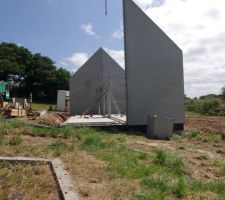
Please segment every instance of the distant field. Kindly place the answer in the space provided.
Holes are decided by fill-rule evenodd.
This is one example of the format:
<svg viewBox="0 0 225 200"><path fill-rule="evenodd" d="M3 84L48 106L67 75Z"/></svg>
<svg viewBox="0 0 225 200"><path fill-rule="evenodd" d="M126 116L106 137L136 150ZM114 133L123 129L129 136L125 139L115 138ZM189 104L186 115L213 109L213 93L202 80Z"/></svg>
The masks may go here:
<svg viewBox="0 0 225 200"><path fill-rule="evenodd" d="M32 105L32 109L35 110L47 110L52 106L53 109L55 109L56 105L55 104L41 103L34 102L30 105Z"/></svg>
<svg viewBox="0 0 225 200"><path fill-rule="evenodd" d="M21 123L10 121L0 119L0 155L17 156L17 155L24 156L50 158L60 157L63 161L66 168L73 178L76 187L81 199L134 199L141 200L176 199L180 198L185 199L224 199L225 193L225 161L224 157L225 149L225 142L222 135L206 135L199 132L191 132L183 136L179 136L175 135L171 141L148 140L138 132L122 132L116 129L103 130L94 128L58 128L54 127L50 129L46 128L37 128ZM30 188L32 192L36 188ZM18 175L16 171L14 175Z"/></svg>

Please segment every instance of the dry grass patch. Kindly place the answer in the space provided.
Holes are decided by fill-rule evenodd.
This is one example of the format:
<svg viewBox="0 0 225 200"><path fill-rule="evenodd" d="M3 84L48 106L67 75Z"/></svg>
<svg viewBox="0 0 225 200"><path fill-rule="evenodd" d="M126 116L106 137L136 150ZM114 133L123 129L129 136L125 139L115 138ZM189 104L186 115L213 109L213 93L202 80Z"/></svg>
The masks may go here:
<svg viewBox="0 0 225 200"><path fill-rule="evenodd" d="M43 200L47 199L52 200L59 200L58 187L56 183L48 165L41 165L19 164L13 164L5 161L0 163L0 200L13 199L38 199Z"/></svg>
<svg viewBox="0 0 225 200"><path fill-rule="evenodd" d="M132 198L134 190L138 185L138 183L126 180L126 179L111 177L110 174L107 163L103 161L97 159L93 156L84 151L76 149L74 151L65 155L61 157L66 167L66 168L73 177L75 181L77 189L80 195L80 199L94 199L98 200L111 199L122 199L127 200Z"/></svg>

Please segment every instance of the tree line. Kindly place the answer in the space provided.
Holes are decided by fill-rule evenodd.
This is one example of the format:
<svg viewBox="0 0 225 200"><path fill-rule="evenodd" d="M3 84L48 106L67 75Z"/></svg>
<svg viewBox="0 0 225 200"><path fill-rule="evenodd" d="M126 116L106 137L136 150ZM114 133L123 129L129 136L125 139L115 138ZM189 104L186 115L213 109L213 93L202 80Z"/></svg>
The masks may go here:
<svg viewBox="0 0 225 200"><path fill-rule="evenodd" d="M56 67L54 62L50 57L44 56L39 53L35 53L33 54L26 48L13 43L6 43L2 42L4 43L0 43L0 81L5 81L10 83L10 89L11 96L29 98L31 92L32 93L34 101L45 102L55 102L56 100L57 90L69 90L69 80L71 76L71 73L65 69Z"/></svg>
<svg viewBox="0 0 225 200"><path fill-rule="evenodd" d="M210 94L202 96L198 98L194 98L192 99L185 96L185 105L186 111L192 112L192 113L204 115L219 116L225 116L225 88L224 86L221 90L221 94L218 95L214 94Z"/></svg>

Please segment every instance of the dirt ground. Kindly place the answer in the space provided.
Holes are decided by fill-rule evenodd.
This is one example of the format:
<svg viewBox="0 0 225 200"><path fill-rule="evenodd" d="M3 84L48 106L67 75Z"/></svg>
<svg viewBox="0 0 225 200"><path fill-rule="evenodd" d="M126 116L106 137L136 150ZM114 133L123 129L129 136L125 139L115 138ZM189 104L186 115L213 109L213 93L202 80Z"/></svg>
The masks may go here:
<svg viewBox="0 0 225 200"><path fill-rule="evenodd" d="M203 134L214 134L212 135L218 134L222 135L221 134L225 135L225 117L221 117L217 116L213 117L205 116L186 116L185 125L185 130L190 132L191 131L198 131L202 133Z"/></svg>
<svg viewBox="0 0 225 200"><path fill-rule="evenodd" d="M36 117L36 119L29 120L27 117L20 118L20 120L22 120L26 122L28 122L32 124L36 124L48 126L55 126L60 124L67 120L69 118L69 114L62 112L46 111L48 112L44 115L39 117Z"/></svg>
<svg viewBox="0 0 225 200"><path fill-rule="evenodd" d="M68 114L59 112L48 112L47 114L40 117L36 117L38 118L35 120L36 123L44 125L51 126L57 125L64 122L68 117Z"/></svg>

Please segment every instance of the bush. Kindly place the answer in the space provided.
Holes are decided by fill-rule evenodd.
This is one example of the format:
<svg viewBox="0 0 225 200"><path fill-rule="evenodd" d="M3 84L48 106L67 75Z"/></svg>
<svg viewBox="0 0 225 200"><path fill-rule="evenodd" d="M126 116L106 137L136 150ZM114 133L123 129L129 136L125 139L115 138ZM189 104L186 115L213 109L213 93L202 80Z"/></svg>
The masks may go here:
<svg viewBox="0 0 225 200"><path fill-rule="evenodd" d="M211 99L213 100L207 100L203 101L201 109L201 114L212 115L216 115L220 114L218 113L220 105L219 101L215 99Z"/></svg>
<svg viewBox="0 0 225 200"><path fill-rule="evenodd" d="M204 115L208 115L212 116L219 115L225 116L225 112L222 104L223 104L222 100L217 98L209 97L208 98L200 99L186 100L185 105L187 111L190 112L196 113Z"/></svg>

